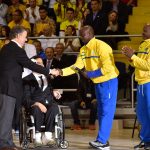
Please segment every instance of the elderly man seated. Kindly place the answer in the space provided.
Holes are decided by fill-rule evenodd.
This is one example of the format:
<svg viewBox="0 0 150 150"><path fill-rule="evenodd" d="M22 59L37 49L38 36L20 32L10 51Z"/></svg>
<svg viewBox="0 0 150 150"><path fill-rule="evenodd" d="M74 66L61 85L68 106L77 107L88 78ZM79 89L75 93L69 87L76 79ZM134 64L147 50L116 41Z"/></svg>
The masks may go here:
<svg viewBox="0 0 150 150"><path fill-rule="evenodd" d="M35 127L36 131L35 138L35 146L46 145L52 144L54 141L52 137L52 133L54 130L54 125L55 117L59 112L58 106L55 102L53 98L54 97L58 100L61 96L59 92L54 90L52 90L52 88L49 84L47 77L41 74L34 72L32 72L32 73L24 78L24 104L30 108L31 112L31 113L34 117L35 121ZM38 64L43 66L43 63L42 59L38 57L34 57L33 61ZM43 134L41 127L43 125L45 125L45 131Z"/></svg>

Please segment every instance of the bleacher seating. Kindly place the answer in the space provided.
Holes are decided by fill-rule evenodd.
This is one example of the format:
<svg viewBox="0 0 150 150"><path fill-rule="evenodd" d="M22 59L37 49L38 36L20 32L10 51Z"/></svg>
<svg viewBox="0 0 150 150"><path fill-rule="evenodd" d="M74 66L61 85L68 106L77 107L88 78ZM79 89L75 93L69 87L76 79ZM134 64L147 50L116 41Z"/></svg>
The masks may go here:
<svg viewBox="0 0 150 150"><path fill-rule="evenodd" d="M150 8L149 10L150 5L150 1L148 0L142 1L144 0L138 0L138 6L133 8L133 12L131 16L129 16L128 24L126 24L126 26L125 31L129 33L129 34L133 34L137 35L138 34L142 34L143 29L143 25L150 22ZM122 46L126 45L130 46L136 50L138 49L140 42L141 44L142 38L143 37L133 37L135 38L131 38L130 37L131 41L122 41L118 43L118 49L121 49L122 47Z"/></svg>

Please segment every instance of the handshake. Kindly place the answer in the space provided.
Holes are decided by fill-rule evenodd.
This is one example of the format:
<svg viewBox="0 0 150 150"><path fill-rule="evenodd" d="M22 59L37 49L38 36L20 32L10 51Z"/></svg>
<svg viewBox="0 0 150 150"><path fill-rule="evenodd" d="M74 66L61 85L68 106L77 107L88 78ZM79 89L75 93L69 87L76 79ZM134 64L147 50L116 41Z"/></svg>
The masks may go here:
<svg viewBox="0 0 150 150"><path fill-rule="evenodd" d="M55 69L50 69L50 74L55 77L63 75L63 73L61 69L57 69L53 68Z"/></svg>

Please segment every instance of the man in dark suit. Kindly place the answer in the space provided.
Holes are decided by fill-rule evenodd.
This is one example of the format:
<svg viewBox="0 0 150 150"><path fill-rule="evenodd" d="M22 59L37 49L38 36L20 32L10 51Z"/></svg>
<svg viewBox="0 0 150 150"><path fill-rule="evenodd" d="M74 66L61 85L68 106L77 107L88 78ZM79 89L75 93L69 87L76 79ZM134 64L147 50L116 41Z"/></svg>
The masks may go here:
<svg viewBox="0 0 150 150"><path fill-rule="evenodd" d="M72 117L74 122L74 125L72 126L71 127L72 130L81 130L80 122L78 112L78 104L80 100L80 98L78 90L76 92L72 91L68 92L63 92L61 100L60 99L59 104L69 106L71 110ZM79 76L76 74L73 75L64 77L58 76L60 77L55 78L54 83L54 87L59 89L77 89L79 88L78 81ZM67 67L73 64L76 60L76 56L74 55L68 55L63 53L65 48L64 47L63 43L57 43L55 48L56 54L56 58L59 62L59 67L57 67L63 69L61 68Z"/></svg>
<svg viewBox="0 0 150 150"><path fill-rule="evenodd" d="M91 0L91 13L87 15L85 22L85 25L89 25L93 27L95 35L101 35L105 34L106 29L107 25L106 22L107 24L107 18L106 14L102 11L102 0Z"/></svg>
<svg viewBox="0 0 150 150"><path fill-rule="evenodd" d="M59 64L59 60L57 60L54 56L54 48L52 47L47 47L45 50L46 58L47 59L43 60L44 66L48 69L50 69L59 68L60 62ZM55 87L57 87L55 83L57 82L57 84L61 84L56 81L59 81L55 78L51 78L54 79L50 81L52 86Z"/></svg>
<svg viewBox="0 0 150 150"><path fill-rule="evenodd" d="M65 48L63 43L57 43L55 49L56 54L55 57L58 61L59 62L59 66L56 68L60 68L61 69L69 66L75 63L76 59L76 56L74 55L69 55L64 53ZM66 88L74 88L73 81L76 80L77 76L78 75L72 75L68 77L60 77L60 76L56 78L55 79L53 87L56 88L63 88L61 89Z"/></svg>
<svg viewBox="0 0 150 150"><path fill-rule="evenodd" d="M27 56L23 48L22 48L24 44L27 39L27 32L25 28L18 26L17 26L10 31L10 39L12 39L9 43L2 48L0 52L0 149L6 148L7 149L17 150L18 149L13 142L12 135L12 123L16 101L17 100L21 100L23 91L22 88L22 75L23 67L25 67L37 72L47 75L51 72L47 69L32 62Z"/></svg>
<svg viewBox="0 0 150 150"><path fill-rule="evenodd" d="M52 90L52 88L46 77L44 75L34 72L32 73L23 79L24 81L24 88L23 101L28 110L30 110L32 115L34 116L35 122L35 132L36 130L35 137L35 145L38 146L44 144L44 145L51 144L55 141L53 139L52 136L52 132L54 131L54 127L55 117L59 112L58 106L55 101L54 102L53 96L57 99L59 99L61 96L59 92L55 90ZM35 60L37 64L44 66L43 63L42 59L39 57L35 57ZM41 125L45 125L45 129L43 135L42 132Z"/></svg>
<svg viewBox="0 0 150 150"><path fill-rule="evenodd" d="M49 69L59 68L59 62L54 56L54 48L52 47L47 47L45 50L46 58L47 59L43 61L45 67Z"/></svg>

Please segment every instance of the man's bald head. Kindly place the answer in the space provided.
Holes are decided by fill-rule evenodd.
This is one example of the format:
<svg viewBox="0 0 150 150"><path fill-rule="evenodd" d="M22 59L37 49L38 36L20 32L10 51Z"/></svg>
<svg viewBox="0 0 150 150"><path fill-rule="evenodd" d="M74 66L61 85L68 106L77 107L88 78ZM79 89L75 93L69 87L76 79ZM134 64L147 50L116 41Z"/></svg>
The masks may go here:
<svg viewBox="0 0 150 150"><path fill-rule="evenodd" d="M143 33L142 36L143 34L143 39L146 40L146 39L150 39L150 23L148 23L144 25L143 29Z"/></svg>
<svg viewBox="0 0 150 150"><path fill-rule="evenodd" d="M88 25L84 26L83 26L80 31L81 40L86 44L87 43L94 37L94 31L92 27Z"/></svg>

